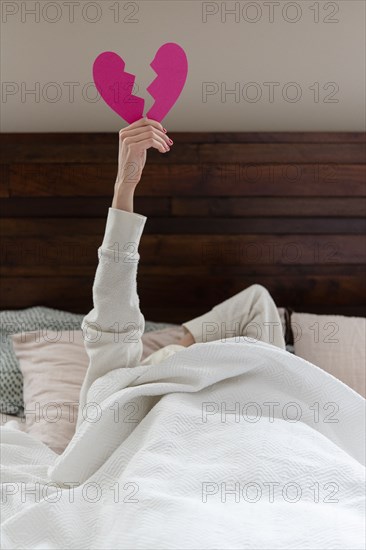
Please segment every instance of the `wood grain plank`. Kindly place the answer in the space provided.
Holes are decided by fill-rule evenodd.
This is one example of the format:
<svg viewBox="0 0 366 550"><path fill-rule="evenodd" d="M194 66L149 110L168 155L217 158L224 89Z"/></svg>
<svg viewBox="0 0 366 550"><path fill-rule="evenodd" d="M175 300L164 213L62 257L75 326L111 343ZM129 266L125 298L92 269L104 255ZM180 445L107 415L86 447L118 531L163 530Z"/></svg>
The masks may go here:
<svg viewBox="0 0 366 550"><path fill-rule="evenodd" d="M255 234L260 235L269 233L275 235L290 234L294 235L317 234L331 235L335 234L354 235L364 235L366 231L366 218L349 218L331 217L327 218L293 217L248 217L224 218L213 217L209 218L187 217L154 217L147 218L144 229L144 234L177 235L238 235ZM65 237L69 235L104 235L106 220L106 218L37 218L3 218L0 227L4 236L9 235L45 236L50 235L57 236L61 234ZM138 213L145 215L144 209L140 209Z"/></svg>
<svg viewBox="0 0 366 550"><path fill-rule="evenodd" d="M245 163L233 163L211 164L207 163L178 165L172 164L161 165L147 164L140 182L136 189L136 196L317 196L366 196L366 167L362 165L344 165L335 163L325 164L281 164ZM15 164L10 166L9 183L11 197L72 197L85 196L89 197L112 196L116 174L116 164L44 164Z"/></svg>
<svg viewBox="0 0 366 550"><path fill-rule="evenodd" d="M363 217L366 213L366 198L362 197L294 197L218 197L154 197L136 196L134 200L134 210L148 217L170 216L218 217L292 217ZM106 218L108 209L112 202L111 197L49 197L13 197L11 198L0 198L0 210L3 217L12 218L34 217L43 218L46 213L48 217L67 218L77 217L88 218Z"/></svg>
<svg viewBox="0 0 366 550"><path fill-rule="evenodd" d="M231 218L236 216L245 217L250 217L254 216L263 217L314 217L319 216L323 218L328 217L363 217L366 213L366 198L361 197L353 198L344 197L340 198L326 197L327 198L303 197L299 198L277 197L245 197L234 197L205 198L197 197L193 198L173 197L171 201L171 213L175 216L220 217L227 216Z"/></svg>
<svg viewBox="0 0 366 550"><path fill-rule="evenodd" d="M119 142L118 134L99 134L95 133L78 135L62 133L60 134L42 134L37 137L33 135L31 139L26 140L24 135L19 135L17 140L13 135L3 134L0 138L0 147L3 143L0 163L88 163L92 160L100 164L117 163ZM198 162L198 144L192 143L182 143L175 154L177 163ZM160 162L159 155L166 158L172 153L173 149L166 153L161 153L156 150L156 156L153 148L147 153L151 161Z"/></svg>
<svg viewBox="0 0 366 550"><path fill-rule="evenodd" d="M95 220L91 218L82 219L78 217L63 219L51 218L45 217L41 219L25 218L18 219L16 218L2 218L0 221L0 229L3 237L12 236L16 238L17 236L21 239L35 236L51 240L54 238L73 236L77 238L88 235L94 235L103 236L106 223L106 215L104 218Z"/></svg>
<svg viewBox="0 0 366 550"><path fill-rule="evenodd" d="M1 310L8 309L21 309L36 306L43 306L55 308L66 311L82 313L89 310L93 307L92 298L90 291L90 277L58 277L53 278L43 277L19 277L3 278L2 283L2 289L0 305Z"/></svg>
<svg viewBox="0 0 366 550"><path fill-rule="evenodd" d="M343 143L342 145L325 143L320 148L318 144L298 143L284 144L272 143L263 145L261 144L228 144L224 143L218 147L214 147L210 144L205 144L199 145L199 162L206 163L282 163L325 163L338 162L342 164L351 163L349 164L366 163L366 152L364 144L355 144ZM174 160L179 157L180 151L177 149L171 149L170 160ZM164 160L160 158L160 163Z"/></svg>
<svg viewBox="0 0 366 550"><path fill-rule="evenodd" d="M112 195L107 197L15 197L4 199L0 199L0 210L4 218L22 218L26 217L37 218L51 217L64 218L101 218L106 219L108 213L108 209L112 203ZM134 208L136 212L142 212L147 216L169 216L171 213L171 201L169 197L140 197L134 197Z"/></svg>
<svg viewBox="0 0 366 550"><path fill-rule="evenodd" d="M360 294L365 288L360 276L349 275L338 279L327 276L315 276L302 278L286 276L280 278L243 276L239 278L211 276L208 285L206 277L196 277L193 282L184 277L166 277L157 279L153 277L140 278L139 287L140 307L143 312L145 307L158 307L162 302L178 309L182 304L181 296L184 295L184 307L197 308L197 302L205 311L252 284L261 284L268 288L277 304L285 304L295 308L302 304L309 306L318 306L320 299L322 306L360 306ZM1 309L28 307L32 305L46 305L63 303L62 309L75 312L75 308L86 310L92 307L91 296L92 278L86 277L71 278L50 277L12 277L3 279L3 294L1 304Z"/></svg>
<svg viewBox="0 0 366 550"><path fill-rule="evenodd" d="M144 234L141 239L140 248L141 263L153 265L216 265L229 266L259 264L273 265L278 264L297 264L301 265L312 264L364 264L366 260L366 249L364 236L360 235L268 235L205 235L192 237L185 235L150 235Z"/></svg>
<svg viewBox="0 0 366 550"><path fill-rule="evenodd" d="M259 217L221 218L216 217L208 218L182 217L178 218L166 218L150 217L145 224L145 234L152 234L194 234L238 234L243 235L248 233L253 234L262 234L271 233L275 235L288 233L296 235L309 234L345 234L364 235L366 231L366 218L338 218L334 217L324 218L311 218L307 217L299 218L282 217L278 218Z"/></svg>
<svg viewBox="0 0 366 550"><path fill-rule="evenodd" d="M118 132L94 132L91 133L0 133L0 162L20 162L26 158L60 158L60 153L67 157L73 147L82 151L87 163L92 157L89 153L94 153L97 148L103 154L118 147ZM171 132L168 128L168 133L175 143L189 144L232 143L315 143L319 144L332 143L362 144L366 142L366 132L360 132ZM47 149L42 153L39 147L44 145Z"/></svg>
<svg viewBox="0 0 366 550"><path fill-rule="evenodd" d="M182 304L180 293L185 296L184 305L195 307L198 303L208 309L239 292L252 284L262 284L272 293L276 302L291 304L305 303L311 305L317 305L320 299L323 305L328 303L346 306L352 304L366 303L360 300L360 292L365 289L364 279L360 276L349 275L337 278L315 275L310 278L305 276L300 282L297 276L284 275L278 278L259 276L254 277L246 276L238 278L221 276L211 276L207 285L207 278L198 277L192 282L183 277L149 278L142 278L139 283L139 294L142 306L146 303L157 306L161 302L178 307ZM158 297L156 293L157 285L160 290Z"/></svg>
<svg viewBox="0 0 366 550"><path fill-rule="evenodd" d="M215 265L152 265L140 262L138 272L138 279L153 276L157 281L160 276L166 278L170 276L173 280L176 276L195 277L205 277L208 281L211 276L232 277L260 277L305 276L309 278L316 276L328 276L334 280L350 274L362 278L365 272L363 264L346 264L340 263L326 264L316 263L310 264L270 263L244 264L227 266L219 263ZM98 264L97 256L86 263L81 262L63 262L58 264L54 262L42 263L20 263L14 262L0 265L0 277L86 277L93 278Z"/></svg>
<svg viewBox="0 0 366 550"><path fill-rule="evenodd" d="M334 265L343 263L353 265L366 263L366 250L365 237L361 235L229 235L225 236L221 235L153 235L143 234L139 245L140 263L144 265L182 266L186 265L203 266L230 266L259 264L268 265L282 264L287 265L327 264ZM15 265L29 266L34 264L41 265L95 265L98 247L102 245L102 236L95 233L90 234L70 232L62 235L59 229L59 234L55 233L52 237L23 233L22 238L18 235L4 235L0 243L1 263L6 266Z"/></svg>
<svg viewBox="0 0 366 550"><path fill-rule="evenodd" d="M194 162L244 162L243 155L250 162L284 162L310 162L328 162L361 163L365 161L365 141L362 135L355 139L345 133L343 137L329 142L314 135L304 133L297 143L295 136L273 139L269 135L253 142L253 136L222 137L206 135L195 140L193 135L184 137L172 132L170 136L175 143L167 154L162 154L152 148L149 152L150 162L166 163L166 159L175 163ZM89 162L92 158L94 162L105 163L116 162L118 157L118 132L114 133L64 134L0 134L0 144L2 152L0 159L0 163L36 162L45 163L55 162ZM227 139L235 140L227 143ZM214 154L218 150L218 157ZM220 147L214 146L220 143Z"/></svg>
<svg viewBox="0 0 366 550"><path fill-rule="evenodd" d="M9 165L5 164L0 164L0 198L5 198L10 196L10 192Z"/></svg>
<svg viewBox="0 0 366 550"><path fill-rule="evenodd" d="M45 196L61 197L76 196L113 196L114 185L117 173L117 163L111 164L96 164L95 162L88 164L84 164L67 163L63 164L57 163L41 163L37 162L33 163L24 163L14 164L10 166L10 188L12 197Z"/></svg>

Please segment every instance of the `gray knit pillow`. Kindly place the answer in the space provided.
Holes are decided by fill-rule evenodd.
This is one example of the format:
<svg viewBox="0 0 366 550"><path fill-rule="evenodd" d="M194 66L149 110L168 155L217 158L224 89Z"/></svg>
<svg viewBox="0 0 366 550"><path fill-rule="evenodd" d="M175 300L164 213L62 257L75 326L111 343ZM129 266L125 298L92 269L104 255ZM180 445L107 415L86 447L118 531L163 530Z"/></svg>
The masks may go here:
<svg viewBox="0 0 366 550"><path fill-rule="evenodd" d="M24 412L23 391L23 378L20 370L18 361L14 352L11 338L9 336L16 333L45 329L54 330L81 330L81 324L82 320L85 315L54 309L43 306L36 306L21 310L6 310L0 311L0 332L1 336L0 359L0 412L10 414L23 416ZM145 320L145 333L175 325L168 323L153 322Z"/></svg>

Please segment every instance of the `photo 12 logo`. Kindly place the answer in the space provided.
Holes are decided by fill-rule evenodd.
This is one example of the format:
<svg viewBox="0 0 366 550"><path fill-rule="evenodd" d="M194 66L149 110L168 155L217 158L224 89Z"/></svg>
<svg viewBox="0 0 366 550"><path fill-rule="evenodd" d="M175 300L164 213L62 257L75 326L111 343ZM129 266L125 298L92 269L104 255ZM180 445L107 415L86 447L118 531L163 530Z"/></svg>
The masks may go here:
<svg viewBox="0 0 366 550"><path fill-rule="evenodd" d="M239 103L243 101L249 103L267 102L271 104L277 102L297 103L302 100L309 98L315 103L339 104L339 100L337 96L340 90L339 85L335 82L327 82L321 83L317 81L306 84L293 81L285 82L269 81L259 82L251 81L243 83L239 81L227 83L228 82L202 81L202 102L206 103L213 98L220 103Z"/></svg>
<svg viewBox="0 0 366 550"><path fill-rule="evenodd" d="M115 1L111 2L104 0L98 2L90 1L35 1L28 0L24 1L1 1L1 18L2 24L8 24L19 22L26 24L32 24L47 23L51 24L64 23L74 24L80 22L91 24L95 24L99 22L104 22L124 24L135 24L140 22L139 16L140 8L140 4L134 1L128 2Z"/></svg>
<svg viewBox="0 0 366 550"><path fill-rule="evenodd" d="M316 481L311 484L301 484L296 481L289 481L285 483L273 481L251 481L243 483L239 482L221 482L221 483L209 481L202 482L201 491L202 502L205 503L219 500L221 503L232 502L238 503L243 502L254 504L260 501L266 501L272 504L279 501L283 501L289 503L297 503L301 500L310 502L338 503L339 499L336 496L340 488L337 482L332 481L324 483L320 483Z"/></svg>
<svg viewBox="0 0 366 550"><path fill-rule="evenodd" d="M278 23L297 24L302 22L320 24L318 23L331 24L339 23L340 7L338 2L317 2L302 0L299 2L282 1L246 1L202 2L201 7L201 21L206 24L217 22L225 24L251 24L269 23L273 24Z"/></svg>

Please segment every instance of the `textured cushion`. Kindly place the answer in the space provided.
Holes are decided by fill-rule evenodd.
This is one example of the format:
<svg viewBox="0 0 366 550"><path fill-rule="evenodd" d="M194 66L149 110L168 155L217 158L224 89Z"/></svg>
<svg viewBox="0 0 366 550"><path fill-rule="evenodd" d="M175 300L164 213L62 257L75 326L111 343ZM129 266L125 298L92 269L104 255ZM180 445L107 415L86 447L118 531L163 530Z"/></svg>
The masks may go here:
<svg viewBox="0 0 366 550"><path fill-rule="evenodd" d="M291 325L294 338L294 348L295 354L318 366L334 376L365 397L366 339L366 318L358 317L350 317L335 315L321 315L293 312L291 318Z"/></svg>
<svg viewBox="0 0 366 550"><path fill-rule="evenodd" d="M1 347L0 368L0 373L2 382L1 386L0 407L1 412L22 415L23 411L23 380L18 361L14 352L10 335L21 332L42 330L43 329L60 330L75 329L80 330L83 315L66 312L41 306L37 306L21 310L6 310L0 312Z"/></svg>
<svg viewBox="0 0 366 550"><path fill-rule="evenodd" d="M43 336L39 337L39 331L28 332L12 335L13 346L19 362L24 381L24 397L26 424L25 431L42 441L56 452L61 453L72 437L75 430L75 426L79 392L88 366L88 358L84 345L82 331L65 331L43 331Z"/></svg>
<svg viewBox="0 0 366 550"><path fill-rule="evenodd" d="M1 391L0 400L0 412L23 416L23 380L22 375L17 358L15 354L10 336L16 333L31 331L41 331L45 329L57 331L58 330L62 331L71 329L80 330L82 320L84 315L50 308L43 306L37 306L20 310L6 310L0 311L0 331L1 335L0 362ZM170 326L177 326L172 324L149 321L145 321L145 333L152 331Z"/></svg>

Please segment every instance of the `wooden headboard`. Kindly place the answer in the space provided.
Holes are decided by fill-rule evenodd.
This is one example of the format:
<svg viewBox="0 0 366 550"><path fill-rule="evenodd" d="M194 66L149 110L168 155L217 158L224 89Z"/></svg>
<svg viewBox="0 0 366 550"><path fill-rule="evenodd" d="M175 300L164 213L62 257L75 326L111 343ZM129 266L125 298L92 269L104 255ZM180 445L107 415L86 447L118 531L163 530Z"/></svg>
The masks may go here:
<svg viewBox="0 0 366 550"><path fill-rule="evenodd" d="M141 309L146 319L179 323L198 315L253 283L265 284L278 305L308 312L365 315L365 222L366 200L365 171L365 133L169 133L175 144L166 155L149 150L147 164L135 197L135 211L148 216L141 242L138 287ZM40 305L86 314L92 307L92 286L98 259L96 250L101 244L117 171L118 137L117 133L1 134L0 139L2 151L1 168L1 264L2 286L0 309L16 309Z"/></svg>

